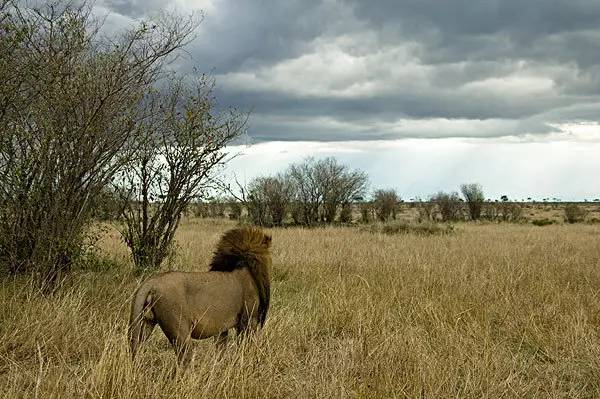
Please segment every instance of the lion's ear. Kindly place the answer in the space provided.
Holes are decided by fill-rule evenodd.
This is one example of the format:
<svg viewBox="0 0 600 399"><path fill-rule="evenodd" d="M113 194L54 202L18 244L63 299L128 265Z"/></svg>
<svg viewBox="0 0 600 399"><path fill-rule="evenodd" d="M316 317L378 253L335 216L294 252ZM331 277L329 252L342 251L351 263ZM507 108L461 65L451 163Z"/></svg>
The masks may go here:
<svg viewBox="0 0 600 399"><path fill-rule="evenodd" d="M265 235L263 241L263 243L267 248L270 247L272 240L272 239L270 235Z"/></svg>

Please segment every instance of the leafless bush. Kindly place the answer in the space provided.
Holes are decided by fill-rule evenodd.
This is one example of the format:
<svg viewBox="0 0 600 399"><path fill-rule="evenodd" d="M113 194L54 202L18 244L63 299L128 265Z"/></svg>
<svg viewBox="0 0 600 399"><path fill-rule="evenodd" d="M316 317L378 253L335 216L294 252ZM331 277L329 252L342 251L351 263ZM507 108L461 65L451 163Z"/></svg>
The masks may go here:
<svg viewBox="0 0 600 399"><path fill-rule="evenodd" d="M353 204L349 203L345 204L343 204L341 209L339 218L340 222L345 223L351 223L353 220Z"/></svg>
<svg viewBox="0 0 600 399"><path fill-rule="evenodd" d="M203 201L197 201L197 202L190 203L189 208L191 208L192 213L195 217L202 218L208 218L210 217L210 213L209 204Z"/></svg>
<svg viewBox="0 0 600 399"><path fill-rule="evenodd" d="M257 225L266 226L282 226L287 215L292 191L289 181L282 175L278 175L273 177L260 177L253 180L249 185L246 204L251 222Z"/></svg>
<svg viewBox="0 0 600 399"><path fill-rule="evenodd" d="M113 40L104 40L97 35L98 24L90 16L91 7L83 3L46 3L33 10L25 2L9 1L1 2L0 16L0 172L0 261L6 263L11 273L33 273L42 277L42 281L53 283L64 272L69 270L73 259L78 256L91 213L91 199L98 195L130 156L132 138L137 126L145 117L140 102L146 92L160 77L169 55L185 44L196 24L193 19L176 19L145 23Z"/></svg>
<svg viewBox="0 0 600 399"><path fill-rule="evenodd" d="M481 185L474 183L469 184L462 184L460 188L468 208L471 220L476 220L480 218L483 205L485 198Z"/></svg>
<svg viewBox="0 0 600 399"><path fill-rule="evenodd" d="M183 212L194 198L212 186L214 169L225 161L227 154L223 149L230 141L242 133L246 120L244 115L232 111L219 114L215 113L212 106L212 82L204 77L191 84L186 84L180 79L172 79L167 89L148 93L145 103L147 118L136 126L140 134L136 136L135 153L131 163L120 172L121 191L128 194L124 214L126 225L121 234L131 250L136 269L141 270L157 268L170 251L174 235ZM224 201L212 199L211 216L224 217Z"/></svg>
<svg viewBox="0 0 600 399"><path fill-rule="evenodd" d="M119 220L122 212L122 200L118 193L115 192L111 187L107 186L102 190L92 200L91 206L92 210L91 215L94 219L102 221L114 221Z"/></svg>
<svg viewBox="0 0 600 399"><path fill-rule="evenodd" d="M360 202L359 206L361 217L361 219L360 219L362 223L371 223L374 219L375 221L375 209L372 202L368 201L362 201L364 202Z"/></svg>
<svg viewBox="0 0 600 399"><path fill-rule="evenodd" d="M227 206L227 200L221 197L217 196L212 196L214 197L210 197L207 203L208 204L209 216L212 218L224 218Z"/></svg>
<svg viewBox="0 0 600 399"><path fill-rule="evenodd" d="M446 193L441 191L431 197L430 201L436 205L441 217L444 222L449 221L454 221L460 218L462 212L462 206L460 198L457 192Z"/></svg>
<svg viewBox="0 0 600 399"><path fill-rule="evenodd" d="M582 222L587 214L587 211L582 207L573 203L571 203L566 205L564 209L565 219L568 223L575 223Z"/></svg>
<svg viewBox="0 0 600 399"><path fill-rule="evenodd" d="M418 200L418 216L419 222L430 221L434 219L435 204L432 200L422 201Z"/></svg>
<svg viewBox="0 0 600 399"><path fill-rule="evenodd" d="M310 157L302 163L290 165L287 175L295 193L295 199L301 208L302 220L304 224L309 225L319 222L331 223L335 221L338 211L344 206L351 204L364 195L368 182L368 177L363 171L351 170L346 166L340 163L334 158L327 158L319 160Z"/></svg>
<svg viewBox="0 0 600 399"><path fill-rule="evenodd" d="M396 191L392 189L388 190L379 189L374 192L373 197L373 203L377 217L381 222L386 221L391 218L395 220L398 208L400 202L400 198Z"/></svg>
<svg viewBox="0 0 600 399"><path fill-rule="evenodd" d="M516 203L510 202L502 202L499 207L501 215L503 221L512 222L518 222L522 217L522 209L520 205Z"/></svg>
<svg viewBox="0 0 600 399"><path fill-rule="evenodd" d="M242 203L237 200L233 198L232 198L228 200L229 214L229 219L234 220L241 220L242 217L243 209Z"/></svg>

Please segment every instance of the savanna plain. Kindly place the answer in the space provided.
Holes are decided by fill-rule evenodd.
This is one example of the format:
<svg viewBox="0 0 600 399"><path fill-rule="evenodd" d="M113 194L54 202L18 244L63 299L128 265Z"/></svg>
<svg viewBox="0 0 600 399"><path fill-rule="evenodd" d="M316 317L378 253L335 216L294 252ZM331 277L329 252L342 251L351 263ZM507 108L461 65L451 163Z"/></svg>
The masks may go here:
<svg viewBox="0 0 600 399"><path fill-rule="evenodd" d="M556 224L540 227L529 224L458 223L451 234L425 236L411 233L386 235L354 227L292 228L268 230L273 238L273 271L271 310L261 333L237 343L234 339L220 357L212 340L194 342L194 361L186 372L174 372L175 356L162 332L158 328L133 364L127 352L126 329L131 295L143 278L133 274L127 250L114 225L103 225L96 248L78 271L72 272L54 295L40 295L27 278L3 280L0 287L0 394L7 398L35 397L42 398L201 398L206 397L239 398L269 397L318 398L347 397L378 398L506 398L589 398L600 397L600 224ZM178 231L176 254L163 267L167 269L206 271L219 235L236 224L228 221L188 218Z"/></svg>

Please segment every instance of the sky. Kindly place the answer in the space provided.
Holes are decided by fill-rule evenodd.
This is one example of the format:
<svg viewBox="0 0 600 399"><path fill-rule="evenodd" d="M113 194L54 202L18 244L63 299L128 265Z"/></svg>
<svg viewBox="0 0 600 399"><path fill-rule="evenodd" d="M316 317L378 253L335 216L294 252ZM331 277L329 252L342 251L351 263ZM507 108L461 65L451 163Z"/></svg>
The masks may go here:
<svg viewBox="0 0 600 399"><path fill-rule="evenodd" d="M600 0L424 0L336 1L290 0L286 1L212 0L96 0L95 12L106 17L105 28L114 32L159 13L165 7L184 14L202 12L203 19L185 53L172 67L185 74L209 72L216 78L216 98L220 104L251 112L244 144L230 148L238 156L227 166L227 172L247 182L256 176L276 173L308 156L334 156L347 165L368 172L372 188L394 188L406 199L428 196L440 190L457 190L460 183L479 182L489 198L560 198L567 201L600 198Z"/></svg>

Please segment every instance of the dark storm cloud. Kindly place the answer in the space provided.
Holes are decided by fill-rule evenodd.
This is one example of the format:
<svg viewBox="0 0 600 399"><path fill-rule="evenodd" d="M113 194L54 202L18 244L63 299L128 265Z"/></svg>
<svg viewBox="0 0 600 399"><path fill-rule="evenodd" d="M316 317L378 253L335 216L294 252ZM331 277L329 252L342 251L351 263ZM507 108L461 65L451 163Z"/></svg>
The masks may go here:
<svg viewBox="0 0 600 399"><path fill-rule="evenodd" d="M567 98L554 98L548 99L540 98L535 101L514 98L466 96L462 97L449 91L432 93L404 93L368 96L348 99L333 97L308 97L274 92L246 90L240 89L239 91L217 90L217 96L221 104L226 104L243 110L250 105L253 112L283 116L289 114L292 109L295 116L329 116L338 117L344 120L355 120L375 117L384 121L392 121L398 118L414 118L418 119L431 118L488 119L498 117L516 119L530 117L555 107L566 106L572 102Z"/></svg>
<svg viewBox="0 0 600 399"><path fill-rule="evenodd" d="M254 2L246 1L217 3L214 13L208 13L202 25L198 40L190 46L190 51L194 55L193 60L206 67L215 68L216 73L222 73L271 64L283 59L296 57L306 51L306 45L326 31L330 16L330 7L313 0L280 1L269 2L261 1Z"/></svg>
<svg viewBox="0 0 600 399"><path fill-rule="evenodd" d="M217 77L219 103L253 111L249 132L256 140L315 140L386 139L411 136L410 130L401 126L401 121L441 121L439 125L415 130L413 137L488 137L551 132L557 130L552 125L574 121L598 121L600 92L600 0L566 0L461 0L299 1L235 1L219 0L210 2L196 39L188 48L189 57L179 64L181 71L212 71ZM100 4L115 13L135 18L155 13L164 3L157 1L105 0ZM456 130L452 121L471 121L482 129Z"/></svg>
<svg viewBox="0 0 600 399"><path fill-rule="evenodd" d="M224 73L241 68L273 63L283 59L300 55L308 43L332 28L337 24L330 19L336 7L316 0L260 1L214 1L214 6L207 10L202 10L204 17L199 29L197 40L190 44L187 49L191 56L192 67L199 65L204 69L214 69L216 73ZM167 3L163 0L103 0L101 4L112 12L134 18L149 16L160 11ZM176 7L178 11L182 11L180 7Z"/></svg>

